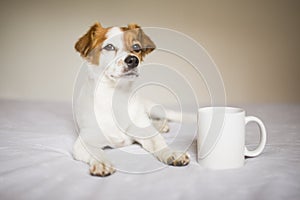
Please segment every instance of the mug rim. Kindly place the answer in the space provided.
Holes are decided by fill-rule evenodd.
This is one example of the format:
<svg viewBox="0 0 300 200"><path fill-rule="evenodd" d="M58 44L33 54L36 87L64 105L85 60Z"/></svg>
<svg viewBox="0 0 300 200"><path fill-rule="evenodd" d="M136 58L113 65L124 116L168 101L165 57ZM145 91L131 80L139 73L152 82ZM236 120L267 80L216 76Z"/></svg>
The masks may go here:
<svg viewBox="0 0 300 200"><path fill-rule="evenodd" d="M238 107L226 106L205 106L207 107L203 107L198 109L198 113L206 113L210 111L214 111L215 108L215 112L217 109L222 109L224 110L224 114L234 114L243 113L246 111L243 109Z"/></svg>

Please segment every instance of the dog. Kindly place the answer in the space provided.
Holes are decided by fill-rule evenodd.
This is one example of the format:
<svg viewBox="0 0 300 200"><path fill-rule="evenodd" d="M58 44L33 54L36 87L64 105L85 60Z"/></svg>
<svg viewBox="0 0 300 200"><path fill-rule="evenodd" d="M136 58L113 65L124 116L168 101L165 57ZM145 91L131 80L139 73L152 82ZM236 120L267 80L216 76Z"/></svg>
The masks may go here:
<svg viewBox="0 0 300 200"><path fill-rule="evenodd" d="M162 135L158 133L157 128L162 132L168 132L168 125L164 122L162 126L157 127L153 124L145 107L143 99L136 97L123 112L117 114L128 113L129 116L125 116L126 122L121 129L116 123L111 103L129 95L132 83L139 75L139 67L145 56L152 52L156 47L153 41L144 32L140 26L136 24L130 24L124 27L109 27L105 28L98 22L90 27L86 34L79 38L75 45L75 49L87 63L87 72L88 76L83 82L73 105L75 121L78 127L79 135L73 147L73 155L75 159L89 164L90 168L90 174L103 177L113 174L116 170L104 151L106 147L117 148L127 146L137 142L143 148L163 163L174 166L184 166L190 163L190 157L188 153L172 150L166 143ZM113 97L116 92L119 94L117 99ZM121 105L119 111L125 108ZM120 88L119 81L123 81Z"/></svg>

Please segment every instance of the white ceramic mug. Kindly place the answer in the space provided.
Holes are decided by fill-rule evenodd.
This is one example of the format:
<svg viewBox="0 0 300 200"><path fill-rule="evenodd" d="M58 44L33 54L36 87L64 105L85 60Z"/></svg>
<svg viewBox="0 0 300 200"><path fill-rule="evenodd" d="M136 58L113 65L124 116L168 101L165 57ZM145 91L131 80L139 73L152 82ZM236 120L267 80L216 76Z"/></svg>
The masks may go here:
<svg viewBox="0 0 300 200"><path fill-rule="evenodd" d="M197 151L198 163L205 168L216 169L225 169L238 168L243 166L245 161L245 156L250 157L255 157L262 153L266 143L266 130L262 121L256 117L250 116L245 116L245 112L243 109L230 107L206 107L198 109L198 130ZM245 127L248 122L255 122L259 125L260 131L260 141L258 147L254 150L248 150L245 145Z"/></svg>

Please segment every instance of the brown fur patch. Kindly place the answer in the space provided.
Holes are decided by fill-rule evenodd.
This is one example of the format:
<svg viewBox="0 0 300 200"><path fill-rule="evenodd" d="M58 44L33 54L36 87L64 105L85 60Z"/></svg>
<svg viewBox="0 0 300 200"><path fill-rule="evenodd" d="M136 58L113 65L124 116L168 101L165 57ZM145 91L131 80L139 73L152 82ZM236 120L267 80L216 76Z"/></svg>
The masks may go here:
<svg viewBox="0 0 300 200"><path fill-rule="evenodd" d="M95 23L88 31L85 35L84 35L77 41L75 45L75 49L81 54L81 56L93 64L97 65L99 64L99 60L101 48L101 45L106 38L106 34L109 29L110 28L103 28L100 23Z"/></svg>
<svg viewBox="0 0 300 200"><path fill-rule="evenodd" d="M134 54L139 57L141 61L142 61L145 56L149 53L153 51L156 47L154 43L143 31L139 25L135 24L130 24L126 27L124 27L120 28L124 31L124 41L126 50ZM138 53L134 52L132 49L133 44L137 44L136 43L140 45L142 49L142 51Z"/></svg>

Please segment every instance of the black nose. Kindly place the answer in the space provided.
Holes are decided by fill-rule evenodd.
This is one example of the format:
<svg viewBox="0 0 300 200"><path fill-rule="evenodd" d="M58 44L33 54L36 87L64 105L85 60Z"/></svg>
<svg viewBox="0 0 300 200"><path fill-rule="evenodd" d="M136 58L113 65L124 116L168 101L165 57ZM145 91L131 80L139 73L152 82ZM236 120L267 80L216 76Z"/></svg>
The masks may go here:
<svg viewBox="0 0 300 200"><path fill-rule="evenodd" d="M130 55L126 57L125 62L130 70L131 69L132 69L138 66L139 62L139 60L136 56L132 56Z"/></svg>

